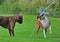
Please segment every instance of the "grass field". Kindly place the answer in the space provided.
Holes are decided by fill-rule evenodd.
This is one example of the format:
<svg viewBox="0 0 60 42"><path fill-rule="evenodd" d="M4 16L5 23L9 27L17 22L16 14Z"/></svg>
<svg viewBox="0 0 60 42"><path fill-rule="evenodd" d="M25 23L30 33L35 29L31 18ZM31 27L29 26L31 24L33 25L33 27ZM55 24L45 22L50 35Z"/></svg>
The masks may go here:
<svg viewBox="0 0 60 42"><path fill-rule="evenodd" d="M16 23L16 26L15 26L15 37L9 37L9 34L7 29L5 29L4 28L0 26L0 42L60 42L60 19L59 18L48 17L51 23L51 26L52 26L52 31L53 31L53 34L51 35L49 34L49 29L47 33L47 38L45 40L43 36L43 32L42 29L39 30L39 35L38 35L38 38L35 37L35 28L36 28L36 15L23 15L24 19L22 24ZM2 16L9 16L9 15L2 15ZM32 35L32 33L34 34ZM0 14L1 15L1 14ZM34 32L34 33L33 32ZM32 36L32 37L31 37Z"/></svg>

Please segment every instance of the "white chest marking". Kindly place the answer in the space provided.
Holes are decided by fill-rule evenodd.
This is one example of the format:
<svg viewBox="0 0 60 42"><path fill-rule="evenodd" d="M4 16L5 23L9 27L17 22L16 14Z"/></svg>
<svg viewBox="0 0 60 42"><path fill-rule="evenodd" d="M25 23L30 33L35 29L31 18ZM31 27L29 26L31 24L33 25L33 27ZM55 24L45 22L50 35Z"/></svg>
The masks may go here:
<svg viewBox="0 0 60 42"><path fill-rule="evenodd" d="M49 25L49 21L47 17L45 15L45 19L39 21L42 23L42 24L44 28L47 28Z"/></svg>

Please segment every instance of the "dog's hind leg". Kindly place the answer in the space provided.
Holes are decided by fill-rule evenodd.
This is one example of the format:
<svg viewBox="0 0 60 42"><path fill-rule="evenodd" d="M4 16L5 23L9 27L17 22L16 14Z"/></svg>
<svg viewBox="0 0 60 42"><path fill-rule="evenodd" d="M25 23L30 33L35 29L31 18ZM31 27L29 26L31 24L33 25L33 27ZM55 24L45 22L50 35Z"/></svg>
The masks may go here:
<svg viewBox="0 0 60 42"><path fill-rule="evenodd" d="M51 24L49 27L50 34L52 34Z"/></svg>
<svg viewBox="0 0 60 42"><path fill-rule="evenodd" d="M47 33L47 27L45 30L45 33Z"/></svg>

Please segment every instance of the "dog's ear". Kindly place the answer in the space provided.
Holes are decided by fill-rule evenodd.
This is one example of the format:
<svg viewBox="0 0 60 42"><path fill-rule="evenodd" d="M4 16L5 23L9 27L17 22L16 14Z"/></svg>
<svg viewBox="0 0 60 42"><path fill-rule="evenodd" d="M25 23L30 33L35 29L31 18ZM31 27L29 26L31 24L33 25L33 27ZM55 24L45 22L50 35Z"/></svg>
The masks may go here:
<svg viewBox="0 0 60 42"><path fill-rule="evenodd" d="M41 18L38 14L37 19L40 18Z"/></svg>
<svg viewBox="0 0 60 42"><path fill-rule="evenodd" d="M22 16L22 14L17 14L20 16Z"/></svg>
<svg viewBox="0 0 60 42"><path fill-rule="evenodd" d="M17 13L14 17L15 20L18 20L18 15Z"/></svg>
<svg viewBox="0 0 60 42"><path fill-rule="evenodd" d="M18 20L20 16L21 18L22 16L22 14L17 14L14 16L15 20Z"/></svg>

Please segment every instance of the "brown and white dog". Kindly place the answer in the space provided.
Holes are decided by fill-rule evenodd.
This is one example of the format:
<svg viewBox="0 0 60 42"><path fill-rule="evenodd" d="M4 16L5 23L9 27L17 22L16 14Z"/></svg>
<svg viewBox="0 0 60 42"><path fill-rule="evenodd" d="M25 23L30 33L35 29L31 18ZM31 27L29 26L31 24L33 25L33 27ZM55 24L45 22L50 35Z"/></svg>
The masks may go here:
<svg viewBox="0 0 60 42"><path fill-rule="evenodd" d="M8 29L10 36L15 36L14 31L15 24L17 21L20 25L23 21L23 19L22 15L18 14L14 16L3 17L5 16L0 16L0 26L4 27L4 28Z"/></svg>
<svg viewBox="0 0 60 42"><path fill-rule="evenodd" d="M42 30L43 28L44 38L46 38L47 27L48 28L49 26L50 34L52 34L51 25L48 19L44 14L40 15L38 13L36 24L36 37L38 37L38 32L41 26Z"/></svg>

